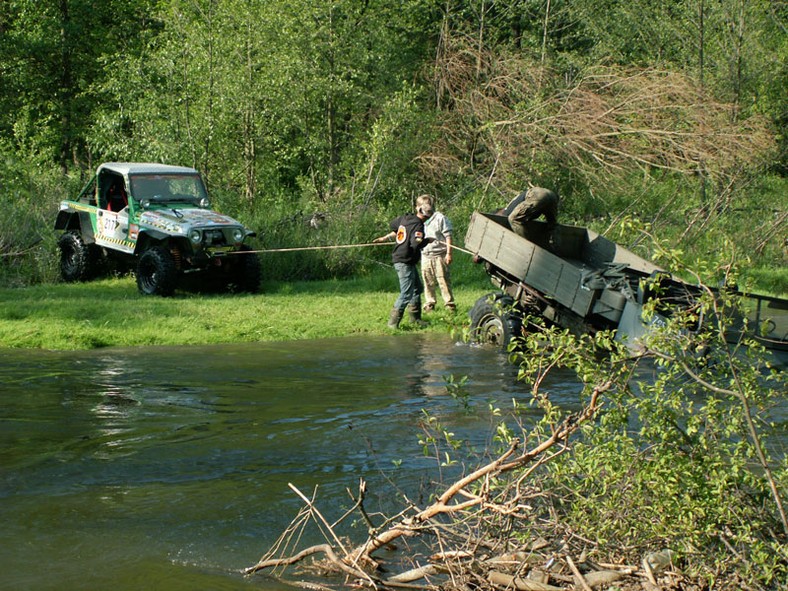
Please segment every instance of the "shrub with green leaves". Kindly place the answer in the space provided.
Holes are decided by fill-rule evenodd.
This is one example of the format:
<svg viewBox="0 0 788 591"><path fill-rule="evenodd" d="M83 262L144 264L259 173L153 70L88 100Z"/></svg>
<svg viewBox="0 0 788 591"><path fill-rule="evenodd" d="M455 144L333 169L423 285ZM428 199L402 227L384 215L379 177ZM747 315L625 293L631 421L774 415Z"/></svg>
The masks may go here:
<svg viewBox="0 0 788 591"><path fill-rule="evenodd" d="M733 345L725 340L741 322L742 304L733 294L705 292L694 308L673 315L662 327L643 341L641 353L634 356L606 333L579 337L552 327L526 337L523 349L513 357L520 363L520 378L532 385L534 400L544 411L544 418L529 437L549 432L569 411L552 405L548 389L542 386L549 372L560 367L573 369L584 385L582 404L592 387L609 383L597 421L585 424L565 451L546 463L536 482L543 493L538 511L551 522L556 514L561 528L588 543L588 550L598 557L638 561L646 552L668 547L678 555L686 574L717 589L716 580L736 581L753 588L772 588L788 579L788 526L784 506L788 464L783 453L768 442L780 427L772 425L770 410L785 391L785 373L772 366L768 353L753 339L746 336ZM519 524L523 538L534 534L531 520ZM697 326L701 309L705 322Z"/></svg>

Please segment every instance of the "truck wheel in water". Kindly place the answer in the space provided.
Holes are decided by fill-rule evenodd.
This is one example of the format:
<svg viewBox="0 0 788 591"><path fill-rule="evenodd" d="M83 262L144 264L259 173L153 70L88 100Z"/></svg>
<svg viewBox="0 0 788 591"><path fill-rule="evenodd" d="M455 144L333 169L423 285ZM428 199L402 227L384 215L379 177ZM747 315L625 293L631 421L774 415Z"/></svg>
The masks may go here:
<svg viewBox="0 0 788 591"><path fill-rule="evenodd" d="M471 324L471 340L476 343L493 345L503 350L507 349L511 339L521 335L522 325L521 315L514 308L514 300L509 296L497 293L492 293L478 299L469 313Z"/></svg>

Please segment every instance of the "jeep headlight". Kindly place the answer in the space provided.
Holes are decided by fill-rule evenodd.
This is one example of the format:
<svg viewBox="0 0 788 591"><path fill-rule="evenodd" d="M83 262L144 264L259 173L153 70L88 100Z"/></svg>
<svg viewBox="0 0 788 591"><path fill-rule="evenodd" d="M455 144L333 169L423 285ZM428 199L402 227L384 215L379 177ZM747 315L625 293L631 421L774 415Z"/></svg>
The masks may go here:
<svg viewBox="0 0 788 591"><path fill-rule="evenodd" d="M189 232L189 238L193 244L199 244L201 241L202 236L200 231L195 229L194 229Z"/></svg>
<svg viewBox="0 0 788 591"><path fill-rule="evenodd" d="M244 236L242 229L238 228L237 228L233 230L233 234L232 234L234 242L239 243L241 242Z"/></svg>
<svg viewBox="0 0 788 591"><path fill-rule="evenodd" d="M205 209L209 209L210 207L210 202L208 198L204 197L202 197L199 202L199 207Z"/></svg>

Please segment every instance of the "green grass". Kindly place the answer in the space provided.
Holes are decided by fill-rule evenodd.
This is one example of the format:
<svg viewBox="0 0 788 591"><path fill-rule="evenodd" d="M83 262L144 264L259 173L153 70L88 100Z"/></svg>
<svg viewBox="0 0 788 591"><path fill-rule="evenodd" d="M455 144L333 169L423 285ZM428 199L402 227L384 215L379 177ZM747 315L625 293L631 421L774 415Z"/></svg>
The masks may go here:
<svg viewBox="0 0 788 591"><path fill-rule="evenodd" d="M110 347L231 343L312 339L360 334L371 335L393 334L386 326L389 312L399 291L394 270L382 268L379 272L357 279L304 282L267 282L259 294L208 294L180 291L172 298L147 297L139 295L133 277L124 277L77 284L44 284L30 287L0 289L0 347L58 350L74 350ZM446 313L440 304L436 312L424 316L430 326L417 330L404 319L398 332L459 332L467 322L467 312L477 298L493 289L486 275L478 271L455 282L455 295L458 305L457 315Z"/></svg>
<svg viewBox="0 0 788 591"><path fill-rule="evenodd" d="M745 279L751 281L755 287L755 291L761 292L767 295L784 298L788 298L788 268L782 266L766 267L748 269L745 273Z"/></svg>

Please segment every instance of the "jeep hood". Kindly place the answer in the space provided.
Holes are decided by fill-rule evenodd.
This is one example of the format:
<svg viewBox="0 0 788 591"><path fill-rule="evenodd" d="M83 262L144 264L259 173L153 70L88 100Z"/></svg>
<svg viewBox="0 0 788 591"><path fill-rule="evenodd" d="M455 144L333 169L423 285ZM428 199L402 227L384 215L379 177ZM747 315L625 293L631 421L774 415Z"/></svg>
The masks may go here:
<svg viewBox="0 0 788 591"><path fill-rule="evenodd" d="M155 228L172 234L186 234L189 229L197 228L226 227L230 226L243 227L241 223L230 217L210 210L198 209L183 209L175 208L150 211L144 211L139 218L139 225Z"/></svg>

